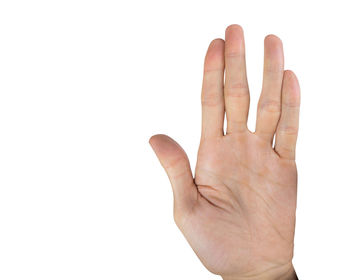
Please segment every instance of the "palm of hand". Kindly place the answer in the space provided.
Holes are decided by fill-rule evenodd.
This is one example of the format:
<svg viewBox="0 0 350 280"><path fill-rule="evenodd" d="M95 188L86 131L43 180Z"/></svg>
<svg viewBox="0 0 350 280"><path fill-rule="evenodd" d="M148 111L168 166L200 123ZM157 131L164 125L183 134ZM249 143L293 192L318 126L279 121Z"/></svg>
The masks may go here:
<svg viewBox="0 0 350 280"><path fill-rule="evenodd" d="M263 89L259 102L256 131L252 133L246 127L249 105L249 94L245 71L243 32L239 26L233 25L226 30L226 42L215 40L210 46L206 57L203 83L202 100L203 115L201 144L199 149L195 176L193 180L186 154L177 143L167 136L159 135L152 137L150 142L167 173L172 184L175 199L174 210L175 221L204 265L212 272L221 275L226 279L280 279L285 276L293 278L292 265L295 218L297 175L294 155L298 124L299 90L296 78L292 72L283 70L283 52L280 40L274 36L268 36L265 42L265 56ZM225 111L227 120L227 132L225 136L222 130ZM272 147L274 134L276 144ZM225 85L223 83L225 67Z"/></svg>
<svg viewBox="0 0 350 280"><path fill-rule="evenodd" d="M197 205L184 219L183 229L184 233L188 230L190 243L207 268L213 272L228 275L234 273L244 275L255 274L282 265L290 264L292 258L296 200L296 169L294 161L284 160L279 157L271 147L271 145L248 131L242 135L228 136L212 141L203 141L199 149L195 180L198 190L198 196Z"/></svg>

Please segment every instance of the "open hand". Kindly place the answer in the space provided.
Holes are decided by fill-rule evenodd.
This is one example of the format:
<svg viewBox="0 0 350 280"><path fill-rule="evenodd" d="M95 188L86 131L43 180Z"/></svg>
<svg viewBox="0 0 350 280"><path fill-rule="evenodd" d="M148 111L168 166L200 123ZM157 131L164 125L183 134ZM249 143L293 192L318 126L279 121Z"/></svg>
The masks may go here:
<svg viewBox="0 0 350 280"><path fill-rule="evenodd" d="M283 46L280 39L272 34L265 38L263 86L259 101L255 133L247 129L247 121L249 106L249 92L246 74L244 39L242 27L232 24L226 31L225 40L217 39L210 44L205 60L202 94L202 133L194 179L184 150L173 140L166 135L155 135L150 139L150 143L169 177L174 193L174 215L176 223L201 261L210 271L227 279L297 279L292 265L297 185L297 172L295 162L295 149L298 127L300 96L298 81L293 72L284 70ZM225 134L223 128L225 113L227 120L227 128Z"/></svg>

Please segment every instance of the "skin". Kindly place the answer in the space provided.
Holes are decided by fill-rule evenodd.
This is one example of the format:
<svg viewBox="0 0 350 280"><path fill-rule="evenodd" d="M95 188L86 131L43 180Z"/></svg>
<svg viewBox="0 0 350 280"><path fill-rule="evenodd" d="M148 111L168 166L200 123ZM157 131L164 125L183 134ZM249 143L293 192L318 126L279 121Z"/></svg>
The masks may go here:
<svg viewBox="0 0 350 280"><path fill-rule="evenodd" d="M151 145L170 179L174 195L174 217L176 223L201 261L208 270L215 274L221 275L224 280L253 279L297 279L292 263L294 242L297 183L297 173L295 161L295 149L297 137L300 100L300 92L297 79L292 71L285 70L282 41L274 35L268 35L264 42L264 65L262 90L258 105L256 128L255 132L248 131L247 120L249 108L249 92L246 74L244 37L242 28L238 25L231 25L226 29L225 40L217 39L212 41L206 54L201 98L202 104L202 132L194 178L185 152L174 140L164 135L154 135L150 140ZM226 134L223 129L225 114L227 121Z"/></svg>

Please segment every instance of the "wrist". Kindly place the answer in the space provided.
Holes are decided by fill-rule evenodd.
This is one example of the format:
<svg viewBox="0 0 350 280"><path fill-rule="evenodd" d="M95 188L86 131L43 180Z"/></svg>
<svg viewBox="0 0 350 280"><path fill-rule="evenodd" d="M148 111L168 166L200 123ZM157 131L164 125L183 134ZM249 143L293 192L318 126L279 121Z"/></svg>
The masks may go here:
<svg viewBox="0 0 350 280"><path fill-rule="evenodd" d="M298 280L298 278L295 272L294 268L292 264L289 264L282 267L267 270L264 272L259 274L240 276L232 276L228 275L226 276L222 276L223 280Z"/></svg>

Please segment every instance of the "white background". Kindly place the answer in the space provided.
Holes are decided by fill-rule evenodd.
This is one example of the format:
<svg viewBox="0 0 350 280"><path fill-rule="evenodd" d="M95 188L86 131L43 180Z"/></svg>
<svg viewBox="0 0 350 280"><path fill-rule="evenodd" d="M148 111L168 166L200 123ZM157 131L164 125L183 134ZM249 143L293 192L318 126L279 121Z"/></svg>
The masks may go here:
<svg viewBox="0 0 350 280"><path fill-rule="evenodd" d="M275 33L284 41L287 68L295 71L299 78L302 91L301 127L297 155L299 178L296 242L294 264L300 279L347 279L350 254L349 128L350 64L349 18L347 1L137 1L27 1L5 0L0 2L0 279L220 279L206 271L172 221L172 194L168 180L148 144L148 138L155 133L168 133L182 144L194 165L200 134L200 94L203 60L209 42L216 37L223 37L226 25L240 23L245 30L249 79L252 98L249 125L254 130L256 105L261 85L264 35Z"/></svg>

